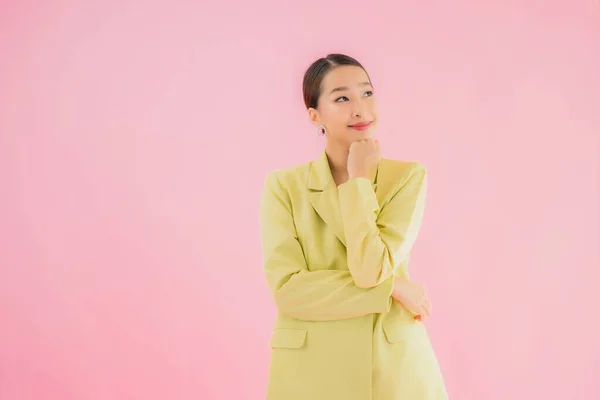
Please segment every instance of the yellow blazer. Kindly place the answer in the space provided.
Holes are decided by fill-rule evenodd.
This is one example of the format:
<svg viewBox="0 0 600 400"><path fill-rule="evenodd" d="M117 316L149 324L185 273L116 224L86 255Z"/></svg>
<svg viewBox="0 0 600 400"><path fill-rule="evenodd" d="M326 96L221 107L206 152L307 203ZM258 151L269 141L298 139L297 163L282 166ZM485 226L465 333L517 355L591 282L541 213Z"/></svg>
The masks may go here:
<svg viewBox="0 0 600 400"><path fill-rule="evenodd" d="M426 169L419 163L384 158L370 179L356 178L336 187L334 183L325 152L312 162L268 173L261 198L261 235L264 269L278 312L270 341L271 353L267 400L444 400L448 398L440 369L424 325L415 320L409 311L391 297L395 276L408 276L407 267L411 249L419 233L426 195Z"/></svg>

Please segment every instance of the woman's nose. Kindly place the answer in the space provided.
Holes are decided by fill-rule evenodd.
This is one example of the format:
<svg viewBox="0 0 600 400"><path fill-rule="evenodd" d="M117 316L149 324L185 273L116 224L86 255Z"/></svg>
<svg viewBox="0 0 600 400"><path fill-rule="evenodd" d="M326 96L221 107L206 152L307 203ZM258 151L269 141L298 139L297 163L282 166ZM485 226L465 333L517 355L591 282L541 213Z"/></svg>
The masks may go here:
<svg viewBox="0 0 600 400"><path fill-rule="evenodd" d="M360 102L354 102L352 112L352 116L356 118L360 118L363 117L369 113L366 110L367 105L362 102L358 101Z"/></svg>

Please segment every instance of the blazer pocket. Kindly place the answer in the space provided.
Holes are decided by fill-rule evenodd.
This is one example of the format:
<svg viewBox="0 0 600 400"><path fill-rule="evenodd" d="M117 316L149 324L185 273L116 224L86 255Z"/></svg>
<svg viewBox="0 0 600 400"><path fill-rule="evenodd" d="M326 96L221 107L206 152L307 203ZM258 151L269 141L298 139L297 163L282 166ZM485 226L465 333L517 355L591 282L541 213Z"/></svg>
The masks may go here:
<svg viewBox="0 0 600 400"><path fill-rule="evenodd" d="M395 343L422 338L425 332L422 323L418 322L411 323L401 322L392 319L390 320L386 320L383 324L383 330L387 340L391 343Z"/></svg>
<svg viewBox="0 0 600 400"><path fill-rule="evenodd" d="M270 341L270 347L274 349L274 348L278 348L297 349L303 347L306 340L307 330L301 329L289 329L277 328L273 330L273 332Z"/></svg>

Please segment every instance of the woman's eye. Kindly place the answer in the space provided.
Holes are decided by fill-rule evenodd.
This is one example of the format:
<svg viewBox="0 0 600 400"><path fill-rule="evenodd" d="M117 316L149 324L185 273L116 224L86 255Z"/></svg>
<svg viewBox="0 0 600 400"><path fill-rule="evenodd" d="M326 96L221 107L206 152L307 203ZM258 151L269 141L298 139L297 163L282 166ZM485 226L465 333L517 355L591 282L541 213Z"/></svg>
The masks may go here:
<svg viewBox="0 0 600 400"><path fill-rule="evenodd" d="M334 101L337 102L344 102L349 101L349 98L346 96L341 96ZM364 95L366 97L370 97L373 95L373 91L366 91Z"/></svg>

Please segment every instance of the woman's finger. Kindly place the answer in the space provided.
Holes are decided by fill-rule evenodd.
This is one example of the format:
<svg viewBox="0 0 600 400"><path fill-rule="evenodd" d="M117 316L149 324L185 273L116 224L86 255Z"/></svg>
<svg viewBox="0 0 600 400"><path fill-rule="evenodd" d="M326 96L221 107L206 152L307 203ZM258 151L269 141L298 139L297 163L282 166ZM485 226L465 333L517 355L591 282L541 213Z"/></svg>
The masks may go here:
<svg viewBox="0 0 600 400"><path fill-rule="evenodd" d="M421 308L425 315L428 316L431 314L431 306L428 300L426 299L424 299L421 304Z"/></svg>
<svg viewBox="0 0 600 400"><path fill-rule="evenodd" d="M431 302L427 296L425 299L425 303L427 306L427 308L429 312L430 315L432 311L432 307Z"/></svg>

